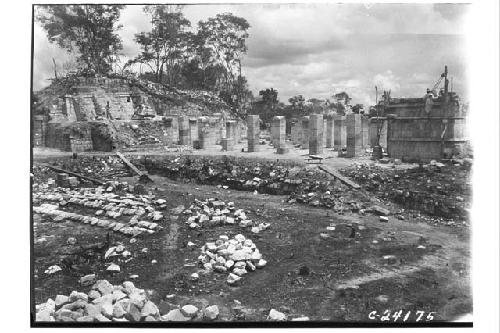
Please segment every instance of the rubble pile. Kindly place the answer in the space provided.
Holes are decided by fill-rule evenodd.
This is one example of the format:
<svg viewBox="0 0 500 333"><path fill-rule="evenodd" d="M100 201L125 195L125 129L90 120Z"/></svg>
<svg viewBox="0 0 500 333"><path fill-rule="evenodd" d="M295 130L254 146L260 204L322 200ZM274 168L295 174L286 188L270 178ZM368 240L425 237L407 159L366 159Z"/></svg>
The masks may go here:
<svg viewBox="0 0 500 333"><path fill-rule="evenodd" d="M460 164L452 165L433 162L423 166L410 169L399 170L383 168L375 165L357 163L350 167L342 170L344 174L357 182L370 192L374 193L380 198L394 202L406 208L420 211L433 216L464 221L468 220L468 209L470 204L471 190L469 167Z"/></svg>
<svg viewBox="0 0 500 333"><path fill-rule="evenodd" d="M233 189L240 190L253 191L257 190L261 193L276 194L287 194L292 192L302 183L305 173L300 167L294 168L294 164L280 164L272 162L265 162L245 160L239 160L227 157L223 158L201 158L193 159L188 156L176 157L148 158L146 160L136 159L134 162L138 164L144 163L144 167L151 173L155 173L172 179L187 180L203 184L218 185L225 185Z"/></svg>
<svg viewBox="0 0 500 333"><path fill-rule="evenodd" d="M104 157L100 156L78 156L78 159L54 159L50 164L56 167L86 176L103 180L112 179L118 177L124 177L133 176L133 174L123 162L121 159L116 156L108 156ZM32 172L35 177L35 182L42 182L55 172L44 166L34 165Z"/></svg>
<svg viewBox="0 0 500 333"><path fill-rule="evenodd" d="M324 172L317 170L306 170L291 164L280 164L273 162L260 162L227 158L221 159L208 159L204 158L194 160L187 157L178 157L174 158L146 159L145 166L149 171L173 179L220 186L222 185L235 190L254 191L261 193L283 195L289 195L289 203L295 202L317 206L332 208L337 212L344 212L349 211L356 212L365 207L365 203L347 186L338 181L329 178ZM143 162L137 160L137 164Z"/></svg>
<svg viewBox="0 0 500 333"><path fill-rule="evenodd" d="M165 199L155 199L151 196L129 194L119 195L111 192L122 184L115 182L113 186L75 189L69 188L53 187L54 183L49 180L48 183L33 185L33 212L45 216L51 217L54 222L68 220L104 228L127 235L136 237L142 234L153 234L161 229L160 223L164 220L163 214L159 209L166 209ZM83 208L93 211L90 215L81 214ZM70 211L76 208L79 213Z"/></svg>
<svg viewBox="0 0 500 333"><path fill-rule="evenodd" d="M263 268L268 262L263 259L262 255L254 243L241 234L237 234L231 239L226 235L222 235L214 242L207 242L201 249L202 254L198 258L200 264L206 271L214 271L220 273L228 274L227 283L233 285L240 281L245 274L254 271L258 268Z"/></svg>
<svg viewBox="0 0 500 333"><path fill-rule="evenodd" d="M198 90L182 90L166 84L153 83L153 82L133 77L127 77L130 85L135 86L151 95L160 99L167 100L176 104L188 104L192 108L199 108L201 113L207 109L217 109L229 111L230 107L222 99L208 91Z"/></svg>
<svg viewBox="0 0 500 333"><path fill-rule="evenodd" d="M331 209L340 214L347 212L358 212L367 207L367 202L362 202L363 199L356 195L352 192L347 190L345 186L337 186L334 184L317 182L317 184L311 183L301 188L301 192L291 194L288 203L294 203L296 202L310 205L314 207L326 207Z"/></svg>
<svg viewBox="0 0 500 333"><path fill-rule="evenodd" d="M187 209L183 213L189 216L185 223L192 229L199 228L205 226L213 227L214 226L227 224L230 225L238 225L243 228L250 227L252 232L257 233L266 229L271 225L268 223L258 223L248 218L245 211L241 209L236 209L233 202L226 203L215 198L210 198L204 201L195 199L194 203Z"/></svg>
<svg viewBox="0 0 500 333"><path fill-rule="evenodd" d="M132 282L126 281L119 285L113 285L106 280L97 280L88 293L73 291L68 295L58 295L53 299L49 298L45 303L36 305L36 322L49 322L53 321L68 322L129 322L152 321L175 321L204 320L215 320L220 313L216 304L200 309L193 305L188 304L181 307L179 306L163 314L157 305L149 299L147 292L134 286Z"/></svg>

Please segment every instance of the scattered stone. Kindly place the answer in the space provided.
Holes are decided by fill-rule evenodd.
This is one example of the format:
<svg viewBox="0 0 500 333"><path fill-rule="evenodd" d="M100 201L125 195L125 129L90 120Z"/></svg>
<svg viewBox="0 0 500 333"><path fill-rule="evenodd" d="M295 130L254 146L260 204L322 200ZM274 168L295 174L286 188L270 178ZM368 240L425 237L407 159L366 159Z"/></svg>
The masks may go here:
<svg viewBox="0 0 500 333"><path fill-rule="evenodd" d="M211 305L213 306L209 306L204 309L204 317L207 319L211 320L215 320L218 316L219 314L219 310L217 305Z"/></svg>
<svg viewBox="0 0 500 333"><path fill-rule="evenodd" d="M112 293L114 288L113 285L106 280L98 280L94 285L92 288L97 290L103 295L111 294Z"/></svg>
<svg viewBox="0 0 500 333"><path fill-rule="evenodd" d="M152 302L151 301L147 301L142 309L141 314L142 317L150 316L155 317L158 315L159 315L159 310L157 306Z"/></svg>
<svg viewBox="0 0 500 333"><path fill-rule="evenodd" d="M291 319L293 321L309 321L310 319L310 318L306 316L304 316L300 317Z"/></svg>
<svg viewBox="0 0 500 333"><path fill-rule="evenodd" d="M55 301L55 306L58 308L70 302L70 298L68 296L62 295L57 295L55 298L54 303Z"/></svg>
<svg viewBox="0 0 500 333"><path fill-rule="evenodd" d="M75 245L77 242L76 238L73 237L69 237L67 240L67 244L71 245Z"/></svg>
<svg viewBox="0 0 500 333"><path fill-rule="evenodd" d="M384 259L385 263L389 265L393 265L397 263L397 257L394 255L387 255L383 256L383 261Z"/></svg>
<svg viewBox="0 0 500 333"><path fill-rule="evenodd" d="M376 300L381 303L387 303L389 299L389 296L385 295L380 295L376 297Z"/></svg>
<svg viewBox="0 0 500 333"><path fill-rule="evenodd" d="M92 300L96 299L102 296L101 295L97 290L91 290L88 294L88 298Z"/></svg>
<svg viewBox="0 0 500 333"><path fill-rule="evenodd" d="M107 267L107 271L114 272L120 272L120 266L117 265L113 263L112 263Z"/></svg>
<svg viewBox="0 0 500 333"><path fill-rule="evenodd" d="M114 304L113 309L113 317L117 318L121 318L122 317L127 313L120 302L118 302Z"/></svg>
<svg viewBox="0 0 500 333"><path fill-rule="evenodd" d="M184 316L180 309L176 309L169 311L167 314L161 317L162 321L172 321L176 322L181 321L189 321L190 319L190 317Z"/></svg>
<svg viewBox="0 0 500 333"><path fill-rule="evenodd" d="M271 309L269 313L268 318L270 320L278 321L282 321L286 320L286 316L285 314L274 309Z"/></svg>
<svg viewBox="0 0 500 333"><path fill-rule="evenodd" d="M113 305L110 303L105 303L101 305L101 314L105 316L107 318L112 318L113 314Z"/></svg>
<svg viewBox="0 0 500 333"><path fill-rule="evenodd" d="M130 321L136 321L134 322L140 321L142 314L141 316L141 311L139 307L134 304L130 303L127 306L127 312L125 316L126 319Z"/></svg>
<svg viewBox="0 0 500 333"><path fill-rule="evenodd" d="M94 284L96 279L96 278L95 274L89 274L80 278L79 283L83 286L89 286Z"/></svg>
<svg viewBox="0 0 500 333"><path fill-rule="evenodd" d="M84 302L88 302L88 295L82 292L72 291L69 296L69 300L70 302L74 302L78 300L83 300Z"/></svg>
<svg viewBox="0 0 500 333"><path fill-rule="evenodd" d="M190 317L191 318L195 317L198 311L198 309L196 306L192 305L186 305L182 307L181 310L184 316Z"/></svg>
<svg viewBox="0 0 500 333"><path fill-rule="evenodd" d="M50 266L46 271L45 269L45 274L53 274L57 272L62 270L60 266L56 265L52 265L54 266Z"/></svg>

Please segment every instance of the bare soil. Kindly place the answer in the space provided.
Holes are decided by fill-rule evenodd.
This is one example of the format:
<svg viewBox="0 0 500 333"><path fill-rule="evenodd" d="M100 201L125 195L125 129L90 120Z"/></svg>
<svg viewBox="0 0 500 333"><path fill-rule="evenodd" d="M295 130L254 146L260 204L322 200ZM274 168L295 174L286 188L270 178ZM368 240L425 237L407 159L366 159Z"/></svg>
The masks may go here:
<svg viewBox="0 0 500 333"><path fill-rule="evenodd" d="M115 284L128 280L133 273L139 276L134 282L138 287L150 290L152 300L158 304L166 300L167 295L176 294L167 301L176 304L217 304L221 310L220 320L264 320L272 307L294 317L307 316L312 320L347 321L368 321L368 314L373 311L396 310L435 312L435 320L451 320L459 315L472 312L469 262L470 258L469 229L419 223L411 218L404 220L390 219L388 223L380 223L378 216L351 213L339 215L326 208L287 203L287 196L260 194L219 188L215 186L181 182L153 175L154 183L145 186L157 197L168 201L161 232L142 237L131 245L130 238L116 233L112 235L112 242L122 242L132 254L132 260L119 263L122 271L112 274L106 272L101 253L94 253L85 258L75 258L57 274L47 275L44 270L66 258L66 239L74 236L79 244L105 241L106 233L97 227L34 217L34 295L36 305L60 294L68 294L73 290L88 292L91 288L78 285L79 277L95 272L98 279L106 279ZM215 239L222 234L233 236L239 232L252 239L268 262L267 266L244 276L239 286L231 286L226 283L226 275L215 273L201 276L197 282L189 280L189 275L199 270L197 258L204 243ZM269 229L256 234L237 226L204 227L200 230L189 229L185 223L187 215L171 215L170 209L183 205L188 207L196 199L218 198L224 201L233 201L236 207L248 211L249 219L272 224ZM65 210L92 215L93 209L69 207ZM138 177L121 177L117 179L135 185ZM35 157L35 161L53 162L54 156ZM387 255L396 255L396 262L389 264L383 259ZM330 231L325 228L335 224L335 230ZM195 243L194 247L186 246L189 241Z"/></svg>

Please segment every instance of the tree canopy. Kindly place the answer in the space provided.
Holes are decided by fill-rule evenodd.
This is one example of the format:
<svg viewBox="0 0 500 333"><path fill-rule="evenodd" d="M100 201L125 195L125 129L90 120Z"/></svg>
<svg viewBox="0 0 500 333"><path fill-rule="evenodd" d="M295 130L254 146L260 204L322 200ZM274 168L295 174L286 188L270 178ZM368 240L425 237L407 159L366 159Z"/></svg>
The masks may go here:
<svg viewBox="0 0 500 333"><path fill-rule="evenodd" d="M122 41L116 32L122 27L116 24L120 16L120 11L125 7L122 5L49 5L42 6L37 18L46 32L50 42L55 43L68 51L76 54L79 65L83 67L85 71L92 74L97 73L104 74L109 73L112 69L112 65L122 47Z"/></svg>
<svg viewBox="0 0 500 333"><path fill-rule="evenodd" d="M149 5L144 7L144 12L150 15L152 27L151 31L137 33L134 40L139 44L141 53L133 59L129 61L129 64L136 63L141 63L147 65L154 74L157 82L162 82L164 73L165 73L169 84L175 84L181 71L181 64L187 58L191 47L192 33L187 30L191 25L190 21L186 19L181 11L182 7L178 6L174 7L169 5Z"/></svg>

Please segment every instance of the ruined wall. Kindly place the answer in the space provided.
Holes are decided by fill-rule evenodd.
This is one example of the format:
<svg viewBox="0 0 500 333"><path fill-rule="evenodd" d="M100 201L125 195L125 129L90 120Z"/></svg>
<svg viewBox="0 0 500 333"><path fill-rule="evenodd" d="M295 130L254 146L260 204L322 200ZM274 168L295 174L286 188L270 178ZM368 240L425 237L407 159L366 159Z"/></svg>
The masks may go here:
<svg viewBox="0 0 500 333"><path fill-rule="evenodd" d="M447 106L440 102L433 103L431 107L426 108L423 99L421 103L403 103L391 105L388 119L387 142L387 148L389 156L411 162L425 162L433 159L448 158L455 155L460 155L464 150L468 140L466 131L467 123L466 118L457 105L451 104Z"/></svg>
<svg viewBox="0 0 500 333"><path fill-rule="evenodd" d="M32 141L33 139L33 146L37 147L46 145L46 141L47 127L48 117L44 116L34 116L33 119L32 130L33 136Z"/></svg>
<svg viewBox="0 0 500 333"><path fill-rule="evenodd" d="M59 149L63 151L71 151L76 152L89 151L93 150L93 145L91 135L91 129L87 123L81 124L78 126L65 126L60 124L50 123L47 126L46 143L47 147Z"/></svg>

